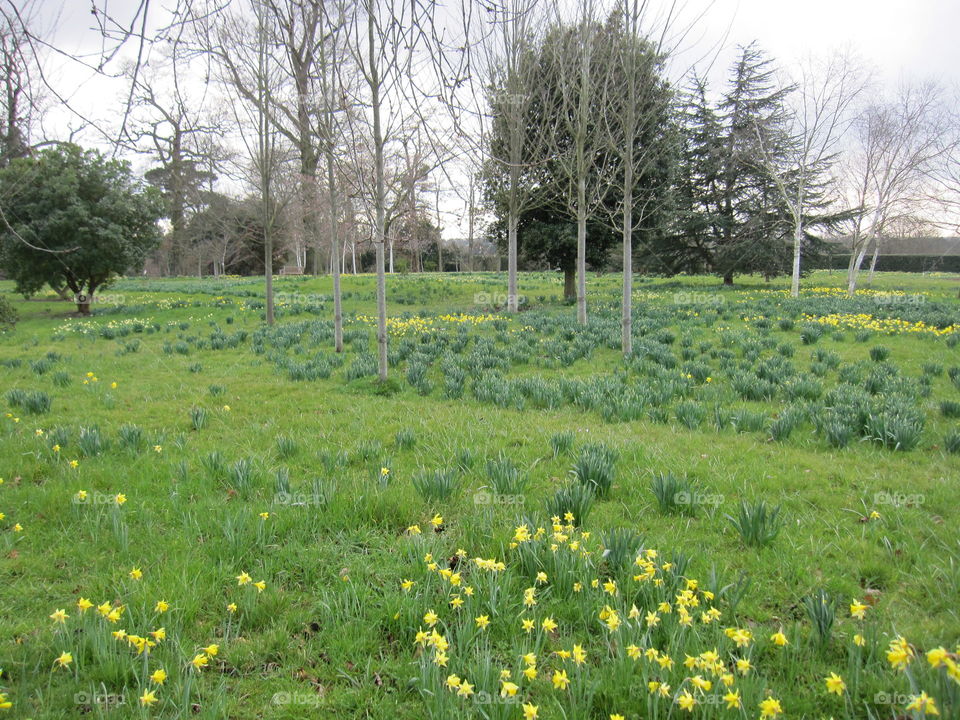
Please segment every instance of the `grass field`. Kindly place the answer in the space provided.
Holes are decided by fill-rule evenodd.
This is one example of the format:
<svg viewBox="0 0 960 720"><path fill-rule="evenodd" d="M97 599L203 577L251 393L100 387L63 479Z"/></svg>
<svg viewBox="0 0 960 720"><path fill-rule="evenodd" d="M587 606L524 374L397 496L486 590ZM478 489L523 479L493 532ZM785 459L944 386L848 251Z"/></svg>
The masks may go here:
<svg viewBox="0 0 960 720"><path fill-rule="evenodd" d="M588 279L590 324L581 329L553 274L523 274L524 311L513 318L497 311L506 278L495 274L389 276L391 382L375 383L373 276L344 277L345 353L333 354L331 284L327 278L279 278L277 325L263 325L263 279L123 279L105 291L89 320L51 296L15 301L21 320L0 339L3 415L0 419L0 712L18 718L512 718L917 717L960 718L960 303L956 276L886 274L852 300L841 291L842 274L816 273L795 301L784 283L747 278L726 290L713 278L637 279L634 356L620 354L617 276Z"/></svg>

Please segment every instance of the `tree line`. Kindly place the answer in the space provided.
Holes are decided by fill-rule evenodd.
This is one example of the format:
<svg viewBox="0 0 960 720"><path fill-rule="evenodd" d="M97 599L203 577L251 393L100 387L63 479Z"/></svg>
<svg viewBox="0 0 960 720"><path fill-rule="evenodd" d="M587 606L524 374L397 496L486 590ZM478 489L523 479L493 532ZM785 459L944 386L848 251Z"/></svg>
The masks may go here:
<svg viewBox="0 0 960 720"><path fill-rule="evenodd" d="M333 275L335 344L341 350L340 273L370 269L377 273L379 375L386 378L386 276L398 269L474 269L476 257L496 244L507 258L507 312L518 312L520 268L558 268L581 323L587 321L587 268L618 270L623 276L623 351L631 352L633 274L712 273L731 284L737 274L790 275L793 295L827 238L849 238L848 288L853 294L864 262L875 265L885 233L926 230L959 207L956 105L944 89L932 83L905 83L893 94L877 91L867 70L846 54L808 62L791 76L754 43L741 48L722 86L711 86L696 66L677 74L677 41L696 24L645 0L578 0L573 3L498 0L441 5L422 0L177 0L171 8L140 0L132 17L110 16L106 2L91 5L100 54L71 60L121 87L112 121L94 117L54 83L46 66L59 49L43 32L41 3L0 0L0 63L3 67L0 130L0 266L28 294L45 285L87 299L114 274L139 270L147 262L160 274L264 274L267 279L266 321L273 322L272 277L279 268ZM441 229L454 214L463 219L467 237L458 244L443 240ZM54 110L68 129L52 132L44 120ZM114 243L109 254L94 252L102 236ZM146 168L141 177L117 156ZM76 146L94 141L98 152Z"/></svg>

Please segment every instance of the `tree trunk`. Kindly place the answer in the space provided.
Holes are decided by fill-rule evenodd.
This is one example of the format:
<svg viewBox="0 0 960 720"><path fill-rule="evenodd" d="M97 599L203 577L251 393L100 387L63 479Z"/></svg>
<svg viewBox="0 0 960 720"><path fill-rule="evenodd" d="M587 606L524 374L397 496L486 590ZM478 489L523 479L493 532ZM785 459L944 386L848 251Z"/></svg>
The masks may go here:
<svg viewBox="0 0 960 720"><path fill-rule="evenodd" d="M514 313L518 312L517 279L517 245L518 217L516 211L511 211L508 217L508 287L507 308L508 312Z"/></svg>
<svg viewBox="0 0 960 720"><path fill-rule="evenodd" d="M803 227L801 219L797 219L794 230L793 259L791 289L791 296L795 298L799 297L800 274L801 264L801 248L803 233Z"/></svg>
<svg viewBox="0 0 960 720"><path fill-rule="evenodd" d="M625 169L625 186L629 188L629 192L625 194L623 210L623 260L622 315L621 319L622 331L622 351L625 357L632 353L632 233L633 226L632 211L632 167L627 165Z"/></svg>
<svg viewBox="0 0 960 720"><path fill-rule="evenodd" d="M576 267L563 267L564 277L564 300L574 300L576 297Z"/></svg>
<svg viewBox="0 0 960 720"><path fill-rule="evenodd" d="M384 255L387 230L386 221L385 163L384 153L385 143L382 126L381 112L382 108L380 75L377 54L377 46L375 42L376 18L372 2L367 2L368 56L368 85L371 91L371 110L373 118L373 134L375 177L376 266L377 280L377 331L379 378L382 383L388 379L388 342L386 326L386 307L384 261ZM391 242L391 273L393 270L393 247Z"/></svg>
<svg viewBox="0 0 960 720"><path fill-rule="evenodd" d="M586 301L586 274L585 264L586 242L586 195L585 178L581 175L578 181L577 238L577 319L580 324L587 324Z"/></svg>
<svg viewBox="0 0 960 720"><path fill-rule="evenodd" d="M733 286L734 282L734 271L731 269L726 271L723 277L723 284L726 286Z"/></svg>
<svg viewBox="0 0 960 720"><path fill-rule="evenodd" d="M848 271L848 292L850 296L855 296L857 281L861 266L871 242L876 242L876 237L872 234L868 240L864 242L853 258Z"/></svg>
<svg viewBox="0 0 960 720"><path fill-rule="evenodd" d="M473 256L474 234L474 214L475 210L474 206L475 202L474 194L475 192L474 177L471 173L469 191L468 224L468 239L467 262L467 270L473 272Z"/></svg>
<svg viewBox="0 0 960 720"><path fill-rule="evenodd" d="M332 148L328 147L327 152L327 178L330 209L331 270L333 281L334 309L334 330L335 352L340 353L343 349L343 336L341 290L341 271L337 216L335 210L338 204L337 191L335 180L335 169Z"/></svg>
<svg viewBox="0 0 960 720"><path fill-rule="evenodd" d="M866 283L867 287L871 287L875 274L876 266L878 261L880 244L878 239L875 239L873 255L872 255L868 277Z"/></svg>

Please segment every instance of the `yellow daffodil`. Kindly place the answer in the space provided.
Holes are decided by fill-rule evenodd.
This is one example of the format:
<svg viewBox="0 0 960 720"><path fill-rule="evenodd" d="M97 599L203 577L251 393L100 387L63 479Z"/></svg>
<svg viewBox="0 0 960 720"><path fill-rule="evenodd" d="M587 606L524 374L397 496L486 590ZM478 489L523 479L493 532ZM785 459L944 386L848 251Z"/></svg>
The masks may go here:
<svg viewBox="0 0 960 720"><path fill-rule="evenodd" d="M830 675L824 678L825 685L828 692L840 696L844 693L846 686L844 681L841 676L837 675L835 672L831 672Z"/></svg>
<svg viewBox="0 0 960 720"><path fill-rule="evenodd" d="M685 710L692 713L697 702L693 695L688 692L685 688L677 699L677 703L681 709Z"/></svg>
<svg viewBox="0 0 960 720"><path fill-rule="evenodd" d="M570 683L570 681L565 670L562 671L558 670L554 672L552 679L552 683L555 689L560 690L566 690Z"/></svg>
<svg viewBox="0 0 960 720"><path fill-rule="evenodd" d="M939 716L940 714L933 697L928 696L926 692L922 691L919 695L914 695L911 701L906 707L907 711L920 712L926 715L934 715Z"/></svg>
<svg viewBox="0 0 960 720"><path fill-rule="evenodd" d="M761 718L775 718L784 713L780 700L770 697L763 700L759 705Z"/></svg>

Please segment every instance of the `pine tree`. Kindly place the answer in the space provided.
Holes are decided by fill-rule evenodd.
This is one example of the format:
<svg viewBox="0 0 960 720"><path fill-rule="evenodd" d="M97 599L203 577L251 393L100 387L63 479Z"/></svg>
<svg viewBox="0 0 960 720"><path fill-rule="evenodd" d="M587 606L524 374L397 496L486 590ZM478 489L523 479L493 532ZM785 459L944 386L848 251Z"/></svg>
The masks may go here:
<svg viewBox="0 0 960 720"><path fill-rule="evenodd" d="M732 284L734 274L758 272L768 277L788 272L791 258L786 236L789 232L788 213L767 168L766 159L788 157L791 140L786 125L784 101L792 88L777 86L772 62L754 43L742 48L733 68L730 85L719 106L724 133L724 154L720 180L722 237L714 254L712 270L723 277L725 284Z"/></svg>

